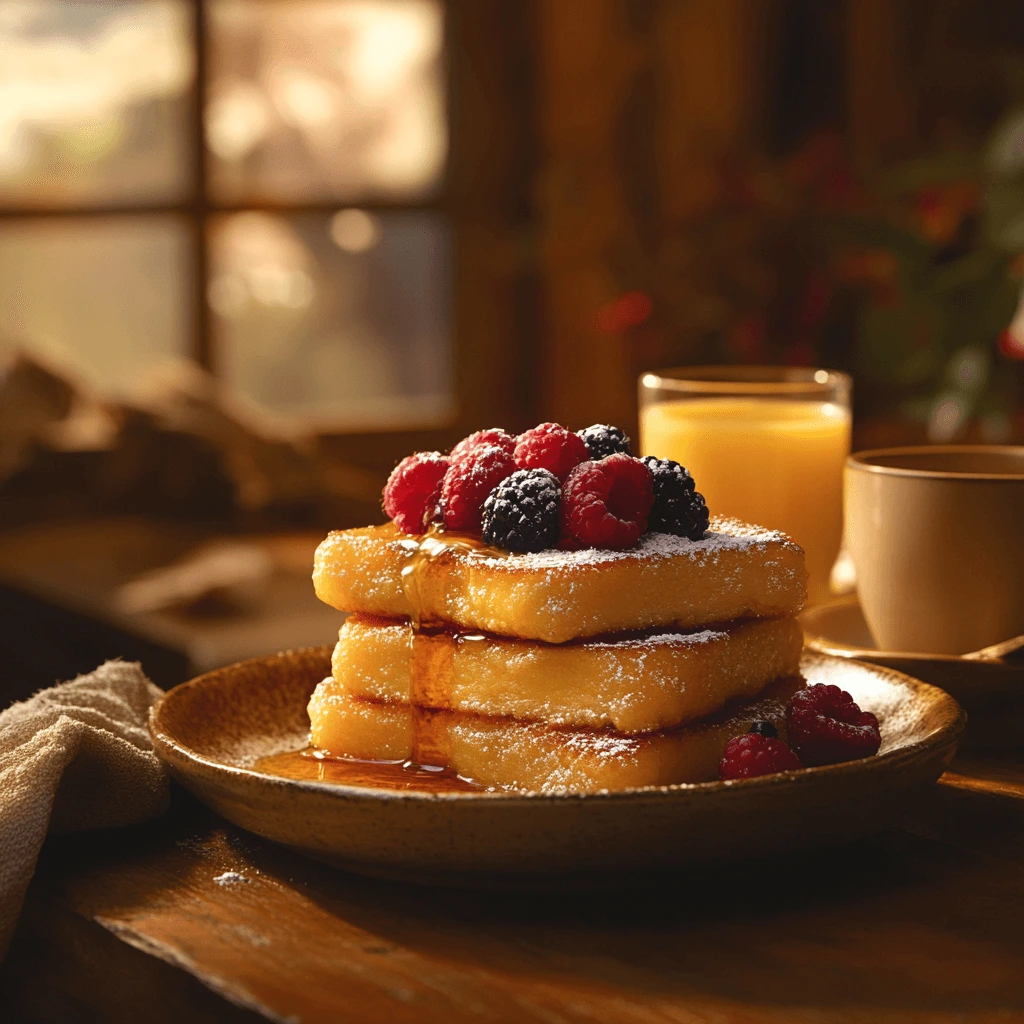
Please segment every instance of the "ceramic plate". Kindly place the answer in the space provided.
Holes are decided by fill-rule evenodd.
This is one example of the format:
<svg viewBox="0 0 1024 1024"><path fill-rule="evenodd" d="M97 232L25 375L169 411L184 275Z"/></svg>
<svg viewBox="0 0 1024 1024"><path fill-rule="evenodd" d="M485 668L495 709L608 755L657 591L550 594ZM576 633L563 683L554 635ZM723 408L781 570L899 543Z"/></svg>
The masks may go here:
<svg viewBox="0 0 1024 1024"><path fill-rule="evenodd" d="M257 759L304 746L308 736L307 701L317 682L330 672L330 649L325 647L248 661L206 674L169 692L151 711L150 728L157 750L176 778L212 809L239 826L311 856L357 872L402 880L462 886L549 886L631 874L640 876L740 856L764 855L852 839L892 823L920 789L935 782L952 756L966 719L958 704L943 691L888 669L815 654L807 656L802 670L810 682L838 684L879 717L883 741L879 755L861 761L750 780L659 787L583 795L563 795L396 791L274 777L252 769Z"/></svg>
<svg viewBox="0 0 1024 1024"><path fill-rule="evenodd" d="M964 745L977 749L1016 746L1024 744L1024 659L974 660L957 656L888 651L876 647L856 597L843 598L805 610L800 617L807 647L822 654L868 662L900 671L939 687L951 694L965 709L970 723L964 738Z"/></svg>

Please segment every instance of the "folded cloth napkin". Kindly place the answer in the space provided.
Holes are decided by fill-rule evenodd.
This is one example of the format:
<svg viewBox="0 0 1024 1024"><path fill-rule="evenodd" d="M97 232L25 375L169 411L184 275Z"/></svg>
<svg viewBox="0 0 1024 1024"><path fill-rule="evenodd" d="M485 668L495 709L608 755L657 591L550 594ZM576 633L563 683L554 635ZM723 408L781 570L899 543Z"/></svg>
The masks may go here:
<svg viewBox="0 0 1024 1024"><path fill-rule="evenodd" d="M40 692L0 713L0 961L4 956L46 833L122 826L157 816L166 808L168 797L168 775L153 750L146 723L149 708L163 693L143 675L140 665L110 660L91 673Z"/></svg>

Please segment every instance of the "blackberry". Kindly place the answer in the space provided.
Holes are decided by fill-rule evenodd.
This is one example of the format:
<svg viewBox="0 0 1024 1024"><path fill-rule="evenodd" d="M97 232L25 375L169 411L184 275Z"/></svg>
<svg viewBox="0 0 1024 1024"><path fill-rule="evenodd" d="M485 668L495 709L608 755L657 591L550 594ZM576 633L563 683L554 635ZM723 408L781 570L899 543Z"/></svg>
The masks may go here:
<svg viewBox="0 0 1024 1024"><path fill-rule="evenodd" d="M778 738L778 732L774 724L766 720L755 720L751 725L747 732L771 738Z"/></svg>
<svg viewBox="0 0 1024 1024"><path fill-rule="evenodd" d="M630 439L620 428L605 424L595 424L576 433L583 440L589 452L591 460L600 460L616 453L630 455Z"/></svg>
<svg viewBox="0 0 1024 1024"><path fill-rule="evenodd" d="M559 541L561 488L555 475L546 469L517 470L493 488L484 503L482 517L483 538L485 543L517 553L536 552L555 547Z"/></svg>
<svg viewBox="0 0 1024 1024"><path fill-rule="evenodd" d="M709 523L709 514L703 496L695 490L695 482L687 470L675 461L647 456L642 459L651 472L654 489L654 503L648 519L648 529L653 532L667 533L687 537L692 540L700 540L704 535Z"/></svg>

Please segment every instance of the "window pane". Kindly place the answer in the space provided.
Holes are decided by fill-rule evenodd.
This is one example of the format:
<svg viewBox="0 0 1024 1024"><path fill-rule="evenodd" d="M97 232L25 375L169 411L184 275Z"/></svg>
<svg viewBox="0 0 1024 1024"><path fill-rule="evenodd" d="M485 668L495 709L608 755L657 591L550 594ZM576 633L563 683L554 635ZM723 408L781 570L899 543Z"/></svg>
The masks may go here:
<svg viewBox="0 0 1024 1024"><path fill-rule="evenodd" d="M210 177L213 194L220 201L403 198L424 197L436 188L443 172L447 149L444 78L441 61L443 49L443 8L438 0L222 0L210 3L210 78L204 130L211 155Z"/></svg>
<svg viewBox="0 0 1024 1024"><path fill-rule="evenodd" d="M310 214L286 217L254 212L218 217L212 226L209 300L216 316L219 367L228 386L241 397L272 414L329 429L379 429L440 424L449 419L453 404L449 331L449 238L443 217L422 212L371 214L361 210L342 210L332 217Z"/></svg>
<svg viewBox="0 0 1024 1024"><path fill-rule="evenodd" d="M172 216L109 219L36 219L0 222L0 340L22 347L75 372L105 395L128 397L140 387L142 374L172 359L181 359L188 351L190 285L187 272L190 249L189 228Z"/></svg>
<svg viewBox="0 0 1024 1024"><path fill-rule="evenodd" d="M175 200L187 191L192 166L188 140L188 94L194 75L190 5L180 0L110 3L69 3L56 0L8 0L0 5L0 203L51 205Z"/></svg>

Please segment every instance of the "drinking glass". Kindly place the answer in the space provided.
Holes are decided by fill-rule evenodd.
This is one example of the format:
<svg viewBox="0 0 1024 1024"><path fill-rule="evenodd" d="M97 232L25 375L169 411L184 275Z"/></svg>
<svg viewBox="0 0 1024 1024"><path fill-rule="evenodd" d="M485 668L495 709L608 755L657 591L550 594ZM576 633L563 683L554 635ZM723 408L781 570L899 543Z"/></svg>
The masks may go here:
<svg viewBox="0 0 1024 1024"><path fill-rule="evenodd" d="M809 604L828 599L831 571L841 547L843 527L843 467L851 445L851 380L846 374L813 368L728 366L676 368L642 374L639 381L640 443L642 454L672 459L689 468L713 515L723 515L786 532L804 548L809 575Z"/></svg>

